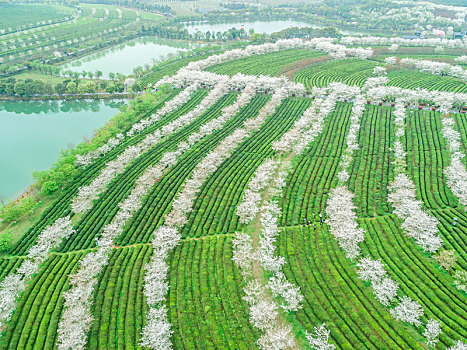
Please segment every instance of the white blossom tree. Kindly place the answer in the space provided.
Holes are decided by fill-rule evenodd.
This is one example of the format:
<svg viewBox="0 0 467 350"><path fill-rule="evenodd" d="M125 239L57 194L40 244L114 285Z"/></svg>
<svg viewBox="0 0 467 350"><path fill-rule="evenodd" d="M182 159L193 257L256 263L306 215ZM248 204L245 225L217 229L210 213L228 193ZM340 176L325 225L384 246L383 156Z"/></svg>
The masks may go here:
<svg viewBox="0 0 467 350"><path fill-rule="evenodd" d="M442 333L439 321L433 319L429 319L427 323L426 328L423 334L425 336L427 345L431 347L435 347L439 340L439 335Z"/></svg>
<svg viewBox="0 0 467 350"><path fill-rule="evenodd" d="M329 343L329 339L330 331L326 328L325 323L324 323L319 326L314 328L314 333L311 334L307 333L306 336L312 349L319 350L332 350L336 348L334 344Z"/></svg>
<svg viewBox="0 0 467 350"><path fill-rule="evenodd" d="M420 317L423 316L424 312L420 304L414 301L407 296L399 297L400 302L395 308L390 310L391 315L398 321L407 322L418 327L421 325Z"/></svg>

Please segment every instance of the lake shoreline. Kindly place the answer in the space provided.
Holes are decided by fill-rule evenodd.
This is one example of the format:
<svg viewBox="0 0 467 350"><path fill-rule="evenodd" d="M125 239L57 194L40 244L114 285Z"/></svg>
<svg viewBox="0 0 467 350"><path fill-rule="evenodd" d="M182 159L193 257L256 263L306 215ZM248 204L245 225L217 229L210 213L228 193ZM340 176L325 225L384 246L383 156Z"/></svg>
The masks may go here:
<svg viewBox="0 0 467 350"><path fill-rule="evenodd" d="M131 99L139 95L145 93L143 92L133 92L111 93L80 94L53 95L26 96L10 96L0 95L0 101L65 101L80 100L91 99L95 100L110 99Z"/></svg>

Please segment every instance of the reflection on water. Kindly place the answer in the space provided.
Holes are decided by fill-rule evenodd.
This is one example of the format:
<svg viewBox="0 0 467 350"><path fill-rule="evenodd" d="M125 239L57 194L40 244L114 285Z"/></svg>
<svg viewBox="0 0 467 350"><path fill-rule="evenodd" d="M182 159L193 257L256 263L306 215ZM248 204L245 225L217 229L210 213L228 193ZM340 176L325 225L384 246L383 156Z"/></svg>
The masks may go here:
<svg viewBox="0 0 467 350"><path fill-rule="evenodd" d="M175 54L180 51L184 51L191 48L193 44L163 39L146 37L130 41L127 43L115 46L77 60L63 66L64 69L78 72L87 71L95 72L99 70L103 72L103 77L108 78L110 73L118 73L126 75L131 74L134 68L148 64L153 64L154 61L165 57L170 54Z"/></svg>
<svg viewBox="0 0 467 350"><path fill-rule="evenodd" d="M102 106L107 106L111 108L116 109L125 104L125 101L121 100L73 100L71 101L27 101L15 102L5 101L0 104L0 112L4 111L17 114L23 114L27 115L34 114L41 114L65 112L77 112L86 111L99 112Z"/></svg>
<svg viewBox="0 0 467 350"><path fill-rule="evenodd" d="M184 26L190 34L196 33L198 31L204 32L208 31L217 33L218 31L223 32L234 27L237 29L243 28L248 33L251 28L254 29L255 33L264 33L269 34L293 27L307 27L317 29L323 28L323 25L310 23L301 21L289 20L277 20L275 21L260 21L228 22L210 24L206 22L198 22L188 23ZM348 30L340 30L341 33L345 35L359 35L363 33Z"/></svg>
<svg viewBox="0 0 467 350"><path fill-rule="evenodd" d="M57 158L60 151L83 141L83 138L91 138L96 130L102 126L114 115L119 112L118 108L126 103L122 100L79 100L77 101L5 101L0 103L0 196L12 199L22 193L32 182L31 172L35 170L44 170L50 167Z"/></svg>
<svg viewBox="0 0 467 350"><path fill-rule="evenodd" d="M276 21L261 21L221 23L210 24L201 22L196 22L193 24L189 24L185 26L189 33L193 34L198 31L204 32L209 31L218 33L218 31L223 32L234 27L237 29L243 28L247 33L252 27L256 33L265 33L269 34L271 33L280 31L287 28L294 27L301 27L322 28L305 22L290 20L278 20Z"/></svg>

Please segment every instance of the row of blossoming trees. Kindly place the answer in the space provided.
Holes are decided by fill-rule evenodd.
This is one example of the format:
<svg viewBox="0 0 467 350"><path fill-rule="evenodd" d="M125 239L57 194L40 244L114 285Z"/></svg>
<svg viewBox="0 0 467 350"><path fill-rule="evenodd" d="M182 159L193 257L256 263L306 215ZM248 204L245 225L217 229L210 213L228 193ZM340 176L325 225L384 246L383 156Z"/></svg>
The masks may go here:
<svg viewBox="0 0 467 350"><path fill-rule="evenodd" d="M283 78L236 75L231 77L202 71L211 66L242 58L296 48L320 50L339 60L347 57L370 58L372 49L346 47L325 38L308 41L291 40L240 49L198 60L154 85L170 84L181 90L145 117L92 152L78 156L76 162L82 182L59 199L15 250L26 258L12 256L2 262L0 289L0 321L6 330L0 348L26 347L37 338L38 344L65 349L84 349L88 347L125 347L125 337L118 325L125 322L117 310L108 321L95 312L110 294L112 275L131 276L114 256L122 249L135 249L134 244L149 247L140 270L137 285L127 284L121 295L131 294L140 309L131 316L140 327L130 346L169 350L176 341L183 346L222 347L243 332L256 341L239 347L278 349L301 347L318 349L349 348L419 348L439 345L456 350L465 348L465 294L451 286L453 277L441 274L432 298L412 292L410 284L373 254L373 246L367 239L365 217L362 222L355 212L354 195L358 185L350 186L357 155L367 138L360 125L381 116L369 112L386 108L393 117L387 119L390 143L385 165L390 181L388 198L392 212L388 214L400 236L408 237L407 245L421 248L413 251L419 263L432 271L436 261L429 255L445 251L444 245L453 247L451 256L459 258L450 268L465 272L463 244L452 231L439 231L438 215L452 215L451 210L456 210L458 227L465 227L466 179L461 131L451 113L452 106L467 103L467 95L409 90L386 86L385 70L376 69L361 89L334 83L306 94L304 86ZM422 99L438 105L442 114L442 137L446 138L448 163L441 168L445 183L460 204L455 208L442 208L433 215L418 198L426 183L414 182L407 154L407 106ZM337 276L338 271L314 273L312 262L302 263L294 238L298 232L317 238L316 249L309 252L315 265L318 257L329 258L317 236L325 237L326 244L336 241L343 258L339 261L349 277ZM214 256L198 256L196 248L187 256L179 253L187 244L217 244L217 237L226 235L234 264L212 268ZM235 218L227 215L221 217L237 223L226 230L211 229L220 203L232 203L221 211L229 212L234 206ZM111 322L118 335L96 346L94 331L105 332L104 324ZM280 218L296 211L298 200L302 203L300 213L308 231ZM202 329L172 326L185 314ZM75 264L62 270L48 261L66 259L72 254ZM182 287L168 282L181 271L190 283ZM403 324L419 328L419 338L403 328ZM195 275L186 274L186 265L206 261L190 271ZM225 285L215 285L220 274L227 274ZM172 312L183 297L187 308ZM241 177L244 185L232 187L229 182ZM423 275L410 272L407 277L415 282ZM363 326L358 323L354 312L362 313ZM193 232L195 223L201 227L201 237ZM316 279L318 287L310 292L311 279ZM32 321L29 314L38 311L41 316ZM291 226L292 238L280 225ZM53 311L53 320L42 315ZM46 289L38 298L37 287ZM350 294L340 298L342 288ZM290 191L292 180L298 189ZM338 329L345 324L356 328ZM317 160L311 166L305 159ZM387 100L395 101L393 110ZM228 181L218 179L224 173ZM124 240L129 247L118 246Z"/></svg>

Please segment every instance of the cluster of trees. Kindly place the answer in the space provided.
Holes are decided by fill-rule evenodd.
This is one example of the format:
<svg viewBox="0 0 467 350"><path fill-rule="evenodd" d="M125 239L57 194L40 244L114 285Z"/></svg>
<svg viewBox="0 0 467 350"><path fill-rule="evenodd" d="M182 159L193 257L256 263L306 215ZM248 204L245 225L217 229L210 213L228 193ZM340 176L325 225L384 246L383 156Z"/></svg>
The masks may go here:
<svg viewBox="0 0 467 350"><path fill-rule="evenodd" d="M29 79L21 80L13 78L10 78L0 81L0 95L15 96L19 96L23 97L44 94L57 94L61 95L68 94L85 94L103 91L110 93L114 93L123 92L125 88L124 84L119 81L111 81L113 82L101 81L97 82L91 81L81 81L77 79L66 79L61 82L54 85L51 83L40 80ZM141 86L136 82L132 87L132 91L141 91Z"/></svg>
<svg viewBox="0 0 467 350"><path fill-rule="evenodd" d="M6 95L11 96L15 95L22 96L29 96L37 94L50 94L54 92L54 88L51 83L46 83L40 80L27 79L25 80L17 80L14 78L8 78L0 81L0 95Z"/></svg>
<svg viewBox="0 0 467 350"><path fill-rule="evenodd" d="M241 28L237 28L233 27L224 31L205 31L207 32L197 31L190 34L187 29L179 24L174 22L167 25L167 23L150 26L142 26L141 33L155 35L161 37L172 39L194 40L211 41L229 41L249 38L254 43L262 43L270 41L276 41L280 39L299 38L315 38L320 37L339 38L342 36L337 29L333 27L317 29L306 27L298 27L288 28L278 32L270 34L262 33L255 33L252 27L248 32Z"/></svg>
<svg viewBox="0 0 467 350"><path fill-rule="evenodd" d="M11 202L4 206L0 210L0 218L6 222L10 222L15 221L20 217L32 213L39 203L35 202L31 197L27 197L23 199L24 200ZM1 246L0 249L1 251Z"/></svg>

